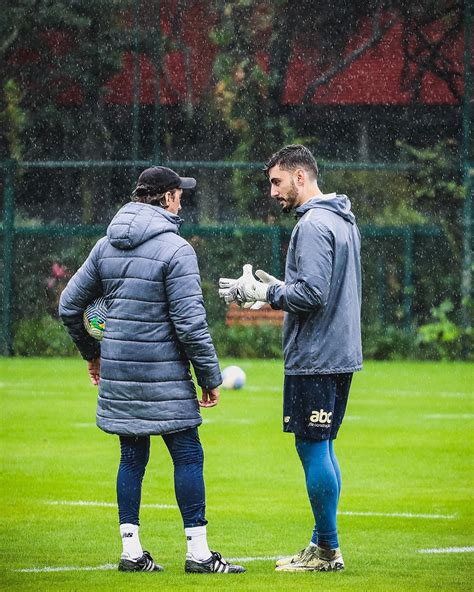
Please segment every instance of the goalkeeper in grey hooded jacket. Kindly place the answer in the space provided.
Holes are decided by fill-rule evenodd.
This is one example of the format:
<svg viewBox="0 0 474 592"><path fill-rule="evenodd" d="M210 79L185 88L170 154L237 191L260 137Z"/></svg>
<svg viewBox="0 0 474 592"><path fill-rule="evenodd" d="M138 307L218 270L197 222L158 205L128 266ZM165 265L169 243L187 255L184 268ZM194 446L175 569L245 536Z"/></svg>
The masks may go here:
<svg viewBox="0 0 474 592"><path fill-rule="evenodd" d="M268 302L273 308L285 310L283 343L285 370L284 389L283 430L295 434L295 444L304 469L308 494L315 521L310 543L300 553L277 560L277 571L333 571L343 569L344 563L339 545L336 517L341 488L341 475L334 449L334 443L345 412L353 373L362 368L360 317L361 299L360 236L349 200L346 195L323 194L317 183L318 168L312 153L302 145L289 145L273 155L265 168L271 187L271 194L286 214L294 210L298 221L291 235L287 256L284 282L259 269L255 280L250 264L245 266L243 275L237 280L220 278L220 295L228 302L236 301L245 307L257 308Z"/></svg>

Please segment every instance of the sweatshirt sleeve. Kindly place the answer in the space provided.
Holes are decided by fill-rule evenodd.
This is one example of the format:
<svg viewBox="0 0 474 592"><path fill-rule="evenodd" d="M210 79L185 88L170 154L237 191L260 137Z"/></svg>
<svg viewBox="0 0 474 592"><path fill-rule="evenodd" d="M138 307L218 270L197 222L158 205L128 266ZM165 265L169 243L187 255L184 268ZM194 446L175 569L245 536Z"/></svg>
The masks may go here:
<svg viewBox="0 0 474 592"><path fill-rule="evenodd" d="M84 263L69 281L60 298L59 307L59 315L84 360L91 360L100 356L100 342L92 338L85 329L83 321L83 314L86 307L97 298L102 295L102 287L97 265L97 258L99 243L97 243Z"/></svg>
<svg viewBox="0 0 474 592"><path fill-rule="evenodd" d="M333 266L334 240L332 233L324 224L308 222L300 227L295 235L293 244L289 247L295 249L296 275L295 282L271 286L268 293L269 302L274 309L281 309L287 312L299 314L316 310L325 306L328 298Z"/></svg>
<svg viewBox="0 0 474 592"><path fill-rule="evenodd" d="M170 314L177 336L194 368L199 386L206 388L213 388L219 386L222 381L218 360L208 328L201 286L197 257L191 245L185 244L177 250L170 262L165 280L165 284Z"/></svg>

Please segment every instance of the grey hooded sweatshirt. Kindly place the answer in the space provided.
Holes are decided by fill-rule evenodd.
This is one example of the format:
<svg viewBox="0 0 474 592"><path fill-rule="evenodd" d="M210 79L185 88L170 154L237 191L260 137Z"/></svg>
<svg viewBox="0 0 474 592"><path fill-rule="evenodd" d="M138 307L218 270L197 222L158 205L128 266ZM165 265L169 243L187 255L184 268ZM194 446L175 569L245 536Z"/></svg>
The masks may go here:
<svg viewBox="0 0 474 592"><path fill-rule="evenodd" d="M139 436L174 432L197 426L202 422L189 362L193 364L198 384L211 389L221 384L221 375L214 347L208 329L201 288L197 259L193 248L177 234L182 220L159 207L140 203L127 203L115 216L108 228L106 237L99 240L82 266L70 280L60 299L60 316L85 360L90 360L100 355L101 365L97 417L97 425L106 432L123 435ZM98 296L104 296L109 304L103 340L99 343L91 338L84 329L82 317L84 309Z"/></svg>
<svg viewBox="0 0 474 592"><path fill-rule="evenodd" d="M283 344L286 375L293 375L349 373L362 369L362 359L360 319L361 301L360 235L356 224L349 199L344 195L329 194L321 198L312 198L296 210L298 221L292 233L287 255L284 284L271 286L267 297L272 307L286 311L284 325Z"/></svg>

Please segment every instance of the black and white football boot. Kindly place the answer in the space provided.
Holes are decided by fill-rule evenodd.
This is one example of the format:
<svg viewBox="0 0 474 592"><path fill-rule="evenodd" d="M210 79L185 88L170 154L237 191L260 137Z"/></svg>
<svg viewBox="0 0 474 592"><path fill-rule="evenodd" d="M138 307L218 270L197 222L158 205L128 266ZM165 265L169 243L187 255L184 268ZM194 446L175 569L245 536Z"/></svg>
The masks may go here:
<svg viewBox="0 0 474 592"><path fill-rule="evenodd" d="M205 561L197 561L190 553L186 553L185 570L186 573L242 573L246 571L244 567L232 564L223 559L221 554L211 550L211 557Z"/></svg>
<svg viewBox="0 0 474 592"><path fill-rule="evenodd" d="M159 572L163 571L163 567L155 563L153 559L148 551L144 551L142 556L135 560L130 559L127 555L122 555L118 568L119 571L128 572Z"/></svg>

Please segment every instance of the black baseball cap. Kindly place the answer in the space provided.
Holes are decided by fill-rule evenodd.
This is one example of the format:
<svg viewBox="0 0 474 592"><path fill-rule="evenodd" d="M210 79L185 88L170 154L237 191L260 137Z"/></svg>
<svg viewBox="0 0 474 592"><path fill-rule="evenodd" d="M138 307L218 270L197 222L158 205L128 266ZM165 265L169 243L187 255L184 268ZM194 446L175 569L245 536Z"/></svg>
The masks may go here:
<svg viewBox="0 0 474 592"><path fill-rule="evenodd" d="M196 179L189 177L180 177L176 172L169 168L161 166L154 166L143 171L138 178L137 185L146 185L150 188L156 191L157 194L161 194L176 188L187 189L194 189L196 186Z"/></svg>

